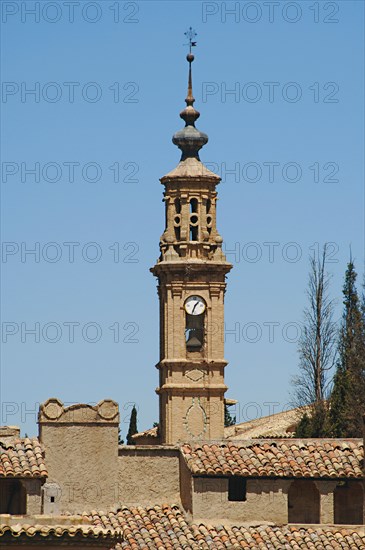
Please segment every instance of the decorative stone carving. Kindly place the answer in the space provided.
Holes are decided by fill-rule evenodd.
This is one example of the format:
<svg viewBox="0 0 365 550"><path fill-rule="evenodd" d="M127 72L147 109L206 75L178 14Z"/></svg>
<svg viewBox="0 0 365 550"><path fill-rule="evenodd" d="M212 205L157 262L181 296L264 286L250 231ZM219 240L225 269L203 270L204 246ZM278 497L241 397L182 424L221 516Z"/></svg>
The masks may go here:
<svg viewBox="0 0 365 550"><path fill-rule="evenodd" d="M87 404L74 404L65 408L61 401L55 398L51 398L40 406L39 415L39 423L63 423L82 424L108 422L119 423L119 412L118 405L115 401L107 399L100 402L95 406Z"/></svg>
<svg viewBox="0 0 365 550"><path fill-rule="evenodd" d="M206 373L203 370L195 368L196 369L187 370L185 374L185 376L189 379L194 382L197 382L201 380L205 377Z"/></svg>
<svg viewBox="0 0 365 550"><path fill-rule="evenodd" d="M207 417L204 408L201 406L199 398L192 398L192 405L188 408L185 419L185 426L188 433L191 437L196 438L202 437L207 427Z"/></svg>
<svg viewBox="0 0 365 550"><path fill-rule="evenodd" d="M115 401L111 400L102 400L97 406L98 412L101 417L106 420L111 420L115 418L118 414L118 405Z"/></svg>
<svg viewBox="0 0 365 550"><path fill-rule="evenodd" d="M40 411L47 419L52 420L57 420L63 414L64 410L63 403L56 398L50 398L42 405L41 406Z"/></svg>

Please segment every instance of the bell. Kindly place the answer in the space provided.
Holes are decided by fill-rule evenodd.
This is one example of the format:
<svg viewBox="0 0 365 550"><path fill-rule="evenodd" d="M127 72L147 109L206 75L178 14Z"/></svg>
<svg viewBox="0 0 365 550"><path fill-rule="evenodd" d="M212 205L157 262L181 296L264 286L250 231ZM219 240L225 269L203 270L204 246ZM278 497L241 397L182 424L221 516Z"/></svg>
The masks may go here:
<svg viewBox="0 0 365 550"><path fill-rule="evenodd" d="M194 335L191 335L186 343L187 349L193 351L198 351L200 350L202 346L202 342Z"/></svg>

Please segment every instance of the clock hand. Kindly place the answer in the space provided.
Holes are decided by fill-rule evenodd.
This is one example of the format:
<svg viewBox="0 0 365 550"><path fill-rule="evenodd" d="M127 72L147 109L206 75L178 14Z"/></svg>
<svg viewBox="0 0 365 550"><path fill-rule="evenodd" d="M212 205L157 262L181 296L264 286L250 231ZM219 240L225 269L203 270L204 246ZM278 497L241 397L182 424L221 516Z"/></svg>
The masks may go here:
<svg viewBox="0 0 365 550"><path fill-rule="evenodd" d="M196 303L193 308L192 313L193 314L195 309L197 306L199 302L196 302Z"/></svg>

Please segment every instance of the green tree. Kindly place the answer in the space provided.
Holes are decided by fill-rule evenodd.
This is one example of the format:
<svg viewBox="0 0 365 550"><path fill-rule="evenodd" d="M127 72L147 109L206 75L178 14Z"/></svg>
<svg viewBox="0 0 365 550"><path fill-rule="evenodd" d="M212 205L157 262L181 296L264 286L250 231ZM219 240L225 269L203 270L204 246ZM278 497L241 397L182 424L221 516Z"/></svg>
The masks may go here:
<svg viewBox="0 0 365 550"><path fill-rule="evenodd" d="M364 273L362 289L361 298L361 310L363 325L365 328L365 273Z"/></svg>
<svg viewBox="0 0 365 550"><path fill-rule="evenodd" d="M312 436L312 432L311 419L307 413L304 413L299 422L296 428L295 433L295 437L300 438L307 438Z"/></svg>
<svg viewBox="0 0 365 550"><path fill-rule="evenodd" d="M347 413L349 406L350 380L349 379L348 373L339 361L336 370L330 402L329 423L331 436L336 437L346 437L348 428L347 423Z"/></svg>
<svg viewBox="0 0 365 550"><path fill-rule="evenodd" d="M226 402L224 405L224 426L227 427L231 426L236 424L236 417L231 415L229 409L229 404L228 406Z"/></svg>
<svg viewBox="0 0 365 550"><path fill-rule="evenodd" d="M135 444L132 438L132 436L138 432L137 423L137 411L135 406L133 406L131 413L130 419L129 428L126 440L128 445L133 445Z"/></svg>
<svg viewBox="0 0 365 550"><path fill-rule="evenodd" d="M316 438L329 437L331 434L331 430L329 422L329 418L328 407L326 401L321 402L313 405L309 408L309 411L304 413L295 429L295 437L302 438Z"/></svg>
<svg viewBox="0 0 365 550"><path fill-rule="evenodd" d="M330 420L332 435L336 437L362 437L362 415L365 410L365 331L364 310L358 296L356 285L357 272L351 258L347 267L343 289L343 299L344 309L339 337L339 360L337 366L330 403Z"/></svg>

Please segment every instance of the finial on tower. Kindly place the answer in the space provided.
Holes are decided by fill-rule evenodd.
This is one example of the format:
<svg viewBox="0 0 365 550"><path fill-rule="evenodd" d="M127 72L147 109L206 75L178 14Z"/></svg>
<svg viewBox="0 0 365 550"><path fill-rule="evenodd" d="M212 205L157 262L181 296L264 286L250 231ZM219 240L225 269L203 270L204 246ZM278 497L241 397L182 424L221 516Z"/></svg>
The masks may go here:
<svg viewBox="0 0 365 550"><path fill-rule="evenodd" d="M184 33L187 38L188 38L189 42L188 44L189 48L189 52L186 57L186 58L189 63L189 71L188 88L188 92L187 97L185 101L188 106L192 106L195 100L193 96L192 89L192 70L191 65L194 60L194 56L192 53L192 47L194 47L198 44L194 40L197 34L190 26L189 30Z"/></svg>
<svg viewBox="0 0 365 550"><path fill-rule="evenodd" d="M191 65L194 60L194 56L192 53L192 47L195 47L198 43L194 40L197 34L191 27L184 33L188 40L189 52L186 57L189 64L188 91L185 101L187 106L180 114L180 116L185 122L185 128L182 130L174 134L172 141L176 145L181 149L182 153L181 161L189 157L193 157L199 159L198 151L207 143L208 137L205 133L198 131L195 126L195 121L199 118L200 114L194 107L195 98L193 97L192 84L192 69Z"/></svg>

